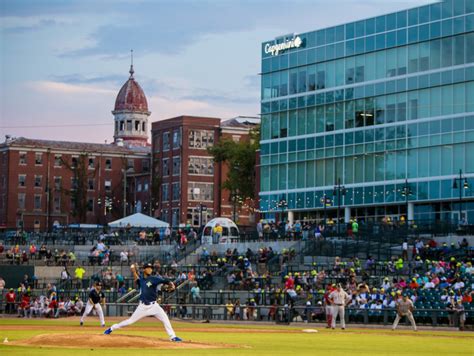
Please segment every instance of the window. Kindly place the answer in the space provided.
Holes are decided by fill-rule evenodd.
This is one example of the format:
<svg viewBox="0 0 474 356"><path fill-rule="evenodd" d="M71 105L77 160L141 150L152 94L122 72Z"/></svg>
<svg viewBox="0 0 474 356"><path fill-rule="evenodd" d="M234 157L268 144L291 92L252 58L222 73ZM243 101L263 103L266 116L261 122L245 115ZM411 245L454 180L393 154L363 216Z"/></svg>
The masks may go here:
<svg viewBox="0 0 474 356"><path fill-rule="evenodd" d="M19 193L18 196L18 209L25 209L25 193Z"/></svg>
<svg viewBox="0 0 474 356"><path fill-rule="evenodd" d="M213 146L214 138L213 134L214 135L213 131L205 130L190 130L189 133L189 146L190 148L201 149L206 149Z"/></svg>
<svg viewBox="0 0 474 356"><path fill-rule="evenodd" d="M163 168L162 173L163 171L163 176L169 176L170 172L169 165L169 159L165 158L167 159L163 159Z"/></svg>
<svg viewBox="0 0 474 356"><path fill-rule="evenodd" d="M105 180L105 191L107 192L111 192L111 182L112 184L111 180Z"/></svg>
<svg viewBox="0 0 474 356"><path fill-rule="evenodd" d="M142 122L142 131L145 132L146 132L146 122Z"/></svg>
<svg viewBox="0 0 474 356"><path fill-rule="evenodd" d="M169 201L169 184L163 184L162 187L162 201Z"/></svg>
<svg viewBox="0 0 474 356"><path fill-rule="evenodd" d="M75 177L71 178L71 190L76 190L78 187L78 183L77 178L73 178Z"/></svg>
<svg viewBox="0 0 474 356"><path fill-rule="evenodd" d="M54 167L62 167L62 156L60 155L55 155L54 162Z"/></svg>
<svg viewBox="0 0 474 356"><path fill-rule="evenodd" d="M142 184L140 183L138 183L136 189L137 192L141 192L142 190Z"/></svg>
<svg viewBox="0 0 474 356"><path fill-rule="evenodd" d="M93 198L89 198L87 202L87 211L90 212L94 212L94 200Z"/></svg>
<svg viewBox="0 0 474 356"><path fill-rule="evenodd" d="M181 129L178 129L173 131L173 149L178 148L181 146Z"/></svg>
<svg viewBox="0 0 474 356"><path fill-rule="evenodd" d="M42 165L42 158L43 154L41 153L35 153L35 164L38 165Z"/></svg>
<svg viewBox="0 0 474 356"><path fill-rule="evenodd" d="M41 187L42 185L42 176L40 175L35 175L34 184L35 187Z"/></svg>
<svg viewBox="0 0 474 356"><path fill-rule="evenodd" d="M180 183L178 182L174 182L176 183L172 183L172 200L175 201L179 201L180 199Z"/></svg>
<svg viewBox="0 0 474 356"><path fill-rule="evenodd" d="M37 210L41 210L41 199L43 197L39 194L35 194L34 197L34 209Z"/></svg>
<svg viewBox="0 0 474 356"><path fill-rule="evenodd" d="M88 169L94 169L94 158L89 158L88 161Z"/></svg>
<svg viewBox="0 0 474 356"><path fill-rule="evenodd" d="M147 183L144 183L143 191L146 192L148 192L149 188L149 183L145 182Z"/></svg>
<svg viewBox="0 0 474 356"><path fill-rule="evenodd" d="M61 210L61 197L59 196L55 196L53 200L53 208L54 212L60 212Z"/></svg>
<svg viewBox="0 0 474 356"><path fill-rule="evenodd" d="M132 131L132 120L127 120L126 123L126 130L128 131Z"/></svg>
<svg viewBox="0 0 474 356"><path fill-rule="evenodd" d="M192 182L188 182L188 200L207 201L213 201L213 183L204 183Z"/></svg>
<svg viewBox="0 0 474 356"><path fill-rule="evenodd" d="M179 220L180 209L178 208L173 208L172 211L172 221L171 225L174 226L178 226L180 222Z"/></svg>
<svg viewBox="0 0 474 356"><path fill-rule="evenodd" d="M19 155L19 164L22 165L26 165L27 163L27 156L26 152L20 152Z"/></svg>
<svg viewBox="0 0 474 356"><path fill-rule="evenodd" d="M212 175L214 174L214 170L213 159L210 157L191 157L193 156L189 157L188 169L188 173L190 174L205 175Z"/></svg>
<svg viewBox="0 0 474 356"><path fill-rule="evenodd" d="M135 131L139 131L140 129L140 121L136 120L135 121Z"/></svg>
<svg viewBox="0 0 474 356"><path fill-rule="evenodd" d="M25 187L26 185L26 175L22 174L23 175L19 175L19 187Z"/></svg>
<svg viewBox="0 0 474 356"><path fill-rule="evenodd" d="M78 163L78 158L77 156L73 156L71 162L72 162L71 164L71 168L75 169L76 167L77 169Z"/></svg>
<svg viewBox="0 0 474 356"><path fill-rule="evenodd" d="M120 121L120 131L123 131L124 129L125 125L124 121Z"/></svg>
<svg viewBox="0 0 474 356"><path fill-rule="evenodd" d="M180 176L181 160L179 156L177 157L173 157L173 175L175 176Z"/></svg>
<svg viewBox="0 0 474 356"><path fill-rule="evenodd" d="M150 161L148 159L144 159L143 161L142 159L142 171L145 172L149 172L150 170Z"/></svg>
<svg viewBox="0 0 474 356"><path fill-rule="evenodd" d="M170 148L170 133L168 132L164 132L163 135L163 151L168 151Z"/></svg>
<svg viewBox="0 0 474 356"><path fill-rule="evenodd" d="M92 179L88 179L88 190L94 190L94 180Z"/></svg>
<svg viewBox="0 0 474 356"><path fill-rule="evenodd" d="M134 169L134 160L132 159L128 159L127 162L127 170L132 169Z"/></svg>
<svg viewBox="0 0 474 356"><path fill-rule="evenodd" d="M62 187L62 177L59 177L55 176L54 179L54 188L56 191L60 191Z"/></svg>
<svg viewBox="0 0 474 356"><path fill-rule="evenodd" d="M111 170L112 168L112 160L109 158L108 157L105 161L105 169L107 170Z"/></svg>

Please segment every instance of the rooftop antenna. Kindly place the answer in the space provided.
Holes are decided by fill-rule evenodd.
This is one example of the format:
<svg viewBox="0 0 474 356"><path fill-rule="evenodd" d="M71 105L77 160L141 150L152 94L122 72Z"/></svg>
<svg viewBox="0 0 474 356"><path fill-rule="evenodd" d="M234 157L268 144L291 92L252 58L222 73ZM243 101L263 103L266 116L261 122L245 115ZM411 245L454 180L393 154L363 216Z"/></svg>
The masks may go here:
<svg viewBox="0 0 474 356"><path fill-rule="evenodd" d="M131 49L131 64L129 74L130 72L130 79L133 79L134 70L133 67L133 49Z"/></svg>

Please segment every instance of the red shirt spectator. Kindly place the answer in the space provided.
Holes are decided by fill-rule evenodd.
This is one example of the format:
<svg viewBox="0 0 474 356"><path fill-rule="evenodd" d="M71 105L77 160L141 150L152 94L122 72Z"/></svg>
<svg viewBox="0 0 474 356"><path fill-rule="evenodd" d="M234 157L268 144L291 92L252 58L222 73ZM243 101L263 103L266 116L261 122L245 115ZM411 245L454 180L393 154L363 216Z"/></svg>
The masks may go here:
<svg viewBox="0 0 474 356"><path fill-rule="evenodd" d="M12 290L14 289L10 289L10 290L6 295L6 301L10 303L14 303L16 299L16 295L14 291Z"/></svg>

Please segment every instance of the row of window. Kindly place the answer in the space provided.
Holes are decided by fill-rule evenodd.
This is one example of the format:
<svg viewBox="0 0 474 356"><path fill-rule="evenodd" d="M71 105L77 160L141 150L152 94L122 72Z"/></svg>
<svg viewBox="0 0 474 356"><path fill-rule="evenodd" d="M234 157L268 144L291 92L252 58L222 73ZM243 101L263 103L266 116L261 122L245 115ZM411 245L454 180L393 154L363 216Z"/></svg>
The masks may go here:
<svg viewBox="0 0 474 356"><path fill-rule="evenodd" d="M94 169L98 167L98 160L94 157L88 157L86 163L88 169ZM54 167L60 168L66 163L63 159L62 155L56 154L54 156ZM19 165L28 165L28 156L27 152L19 152ZM43 153L35 152L35 165L43 165ZM72 156L70 162L71 168L77 168L79 164L79 156ZM112 158L105 158L104 162L104 166L105 170L112 170ZM145 159L142 162L142 168L145 173L149 170L149 160ZM127 168L134 168L134 159L127 159Z"/></svg>
<svg viewBox="0 0 474 356"><path fill-rule="evenodd" d="M433 87L465 82L474 80L474 65L462 68L413 76L370 84L356 86L343 89L333 90L322 92L315 94L306 95L268 102L263 102L261 105L262 115L276 112L308 107L319 105L335 103L347 100L359 99L367 97L401 93L408 91L417 90Z"/></svg>
<svg viewBox="0 0 474 356"><path fill-rule="evenodd" d="M391 149L403 148L407 147L410 148L427 145L448 144L453 143L452 134L455 134L455 142L462 138L468 140L472 139L472 135L474 132L474 116L468 116L466 117L459 117L413 123L406 125L390 126L372 129L354 131L315 137L309 137L262 144L260 153L262 158L262 165L267 164L266 159L267 155L273 155L314 150L326 149L344 146L345 154L352 154L354 151L354 145L358 146L362 144L396 142L393 140L403 140L405 145L402 147L394 147ZM387 146L381 145L381 151L390 150ZM468 136L463 136L465 132ZM374 152L366 150L365 152Z"/></svg>
<svg viewBox="0 0 474 356"><path fill-rule="evenodd" d="M212 183L190 182L188 182L188 187L187 191L188 197L188 201L208 201L212 202L214 199L214 184Z"/></svg>
<svg viewBox="0 0 474 356"><path fill-rule="evenodd" d="M181 157L177 156L178 157L173 157L172 159L166 158L163 159L162 164L162 175L165 177L170 175L170 173L174 176L179 176L181 173ZM170 170L170 162L172 162L172 170Z"/></svg>
<svg viewBox="0 0 474 356"><path fill-rule="evenodd" d="M33 209L39 211L41 211L43 207L42 206L42 195L40 194L36 194L34 195L33 196ZM25 193L18 193L17 208L20 210L25 210L26 204L26 200L27 198ZM55 196L57 195L53 196L52 206L53 212L61 212L61 196Z"/></svg>
<svg viewBox="0 0 474 356"><path fill-rule="evenodd" d="M126 131L131 132L133 131L146 133L146 120L122 120L118 121L115 121L115 133L117 134L120 132Z"/></svg>
<svg viewBox="0 0 474 356"><path fill-rule="evenodd" d="M177 149L181 147L182 142L182 128L178 128L171 131L167 131L163 132L161 136L158 134L154 135L153 141L153 148L155 152L166 151ZM188 147L195 149L206 149L213 146L214 142L214 132L209 130L189 130L188 137ZM161 148L160 142L162 140L163 145Z"/></svg>
<svg viewBox="0 0 474 356"><path fill-rule="evenodd" d="M346 188L344 195L341 195L341 206L352 206L373 204L404 203L407 198L404 192L408 192L408 201L415 201L433 200L446 199L452 199L459 198L459 189L453 189L453 183L452 179L447 179L443 180L438 180L419 182L409 182L406 190L405 183L380 185L363 187L350 188ZM330 199L332 207L337 207L337 201L333 195L333 189L329 189L324 191L317 191L290 193L283 195L279 194L265 195L260 195L260 209L264 211L282 211L278 204L281 199L285 199L288 205L286 208L290 210L297 209L324 209L323 202L325 197ZM474 197L474 191L468 189L463 191L462 197ZM474 183L474 179L468 179L468 183L471 187Z"/></svg>
<svg viewBox="0 0 474 356"><path fill-rule="evenodd" d="M262 72L266 74L270 72L327 61L331 61L335 59L373 52L406 45L469 32L474 30L474 14L468 16L421 26L382 34L335 44L319 48L294 52L284 56L276 56L262 61Z"/></svg>
<svg viewBox="0 0 474 356"><path fill-rule="evenodd" d="M469 82L395 94L348 101L296 110L292 110L268 115L262 115L261 134L262 141L267 140L348 129L393 123L426 118L459 114L466 112L474 112L474 81Z"/></svg>
<svg viewBox="0 0 474 356"><path fill-rule="evenodd" d="M461 169L467 174L474 173L474 160L467 158L474 149L474 142L463 144L445 145L387 152L358 154L337 158L320 159L261 167L261 191L271 191L308 188L333 185L336 179L341 179L341 184L353 184L384 181L399 179L406 179L454 175Z"/></svg>
<svg viewBox="0 0 474 356"><path fill-rule="evenodd" d="M301 67L263 75L262 80L262 100L329 88L404 75L474 62L474 32L469 34L446 38L392 49L313 65Z"/></svg>
<svg viewBox="0 0 474 356"><path fill-rule="evenodd" d="M18 174L18 187L27 187L27 174ZM34 175L34 179L33 183L35 188L37 187L39 188L43 187L43 175ZM62 189L62 177L55 176L53 179L54 185L54 190L59 191ZM87 186L88 190L94 190L96 183L94 179L87 179ZM104 185L105 191L111 191L112 181L110 180L105 180ZM72 177L71 180L71 190L77 189L78 182L76 178Z"/></svg>
<svg viewBox="0 0 474 356"><path fill-rule="evenodd" d="M369 36L379 33L396 30L400 30L409 26L413 26L425 24L441 20L448 21L447 19L474 12L474 5L471 0L448 0L441 3L437 3L421 7L380 16L375 18L372 18L307 33L299 35L307 48L318 46L322 46L365 36ZM263 51L266 43L262 45L262 54L264 58L270 56ZM278 38L277 43L283 42L285 38Z"/></svg>
<svg viewBox="0 0 474 356"><path fill-rule="evenodd" d="M181 192L180 184L179 182L175 182L171 184L171 200L174 201L178 201L180 200ZM170 200L170 185L167 183L163 183L162 186L162 201L166 202Z"/></svg>

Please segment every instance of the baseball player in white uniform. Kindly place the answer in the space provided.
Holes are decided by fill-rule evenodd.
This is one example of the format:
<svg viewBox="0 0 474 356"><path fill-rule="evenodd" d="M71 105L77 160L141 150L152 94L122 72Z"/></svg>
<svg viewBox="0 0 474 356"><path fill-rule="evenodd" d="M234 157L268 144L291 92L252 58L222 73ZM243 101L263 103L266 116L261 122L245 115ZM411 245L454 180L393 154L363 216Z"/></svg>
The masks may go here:
<svg viewBox="0 0 474 356"><path fill-rule="evenodd" d="M84 313L80 320L80 325L82 326L87 315L94 309L98 315L100 320L101 326L104 327L105 323L103 311L101 304L105 306L105 295L101 290L103 285L99 282L96 282L94 286L90 291L88 300L85 309Z"/></svg>
<svg viewBox="0 0 474 356"><path fill-rule="evenodd" d="M153 268L152 263L146 263L143 268L143 275L138 275L135 265L131 265L131 270L136 281L140 289L140 301L138 306L130 318L112 326L103 332L107 335L112 333L113 331L132 324L145 317L149 316L153 316L162 322L169 337L172 342L180 342L183 340L176 336L169 319L165 312L157 302L157 287L161 284L167 284L169 290L174 290L175 286L171 280L156 276L152 276Z"/></svg>
<svg viewBox="0 0 474 356"><path fill-rule="evenodd" d="M332 306L332 321L331 325L332 329L335 329L337 316L339 315L342 330L346 329L345 328L345 306L350 302L350 298L348 294L342 289L341 284L338 284L336 290L330 293L329 297L328 297L331 302Z"/></svg>
<svg viewBox="0 0 474 356"><path fill-rule="evenodd" d="M396 317L392 326L392 330L395 330L400 320L403 316L406 316L410 322L412 326L414 331L417 331L417 329L415 321L412 312L414 308L413 302L409 299L407 294L404 294L402 299L401 299L396 303L397 307L397 313Z"/></svg>

